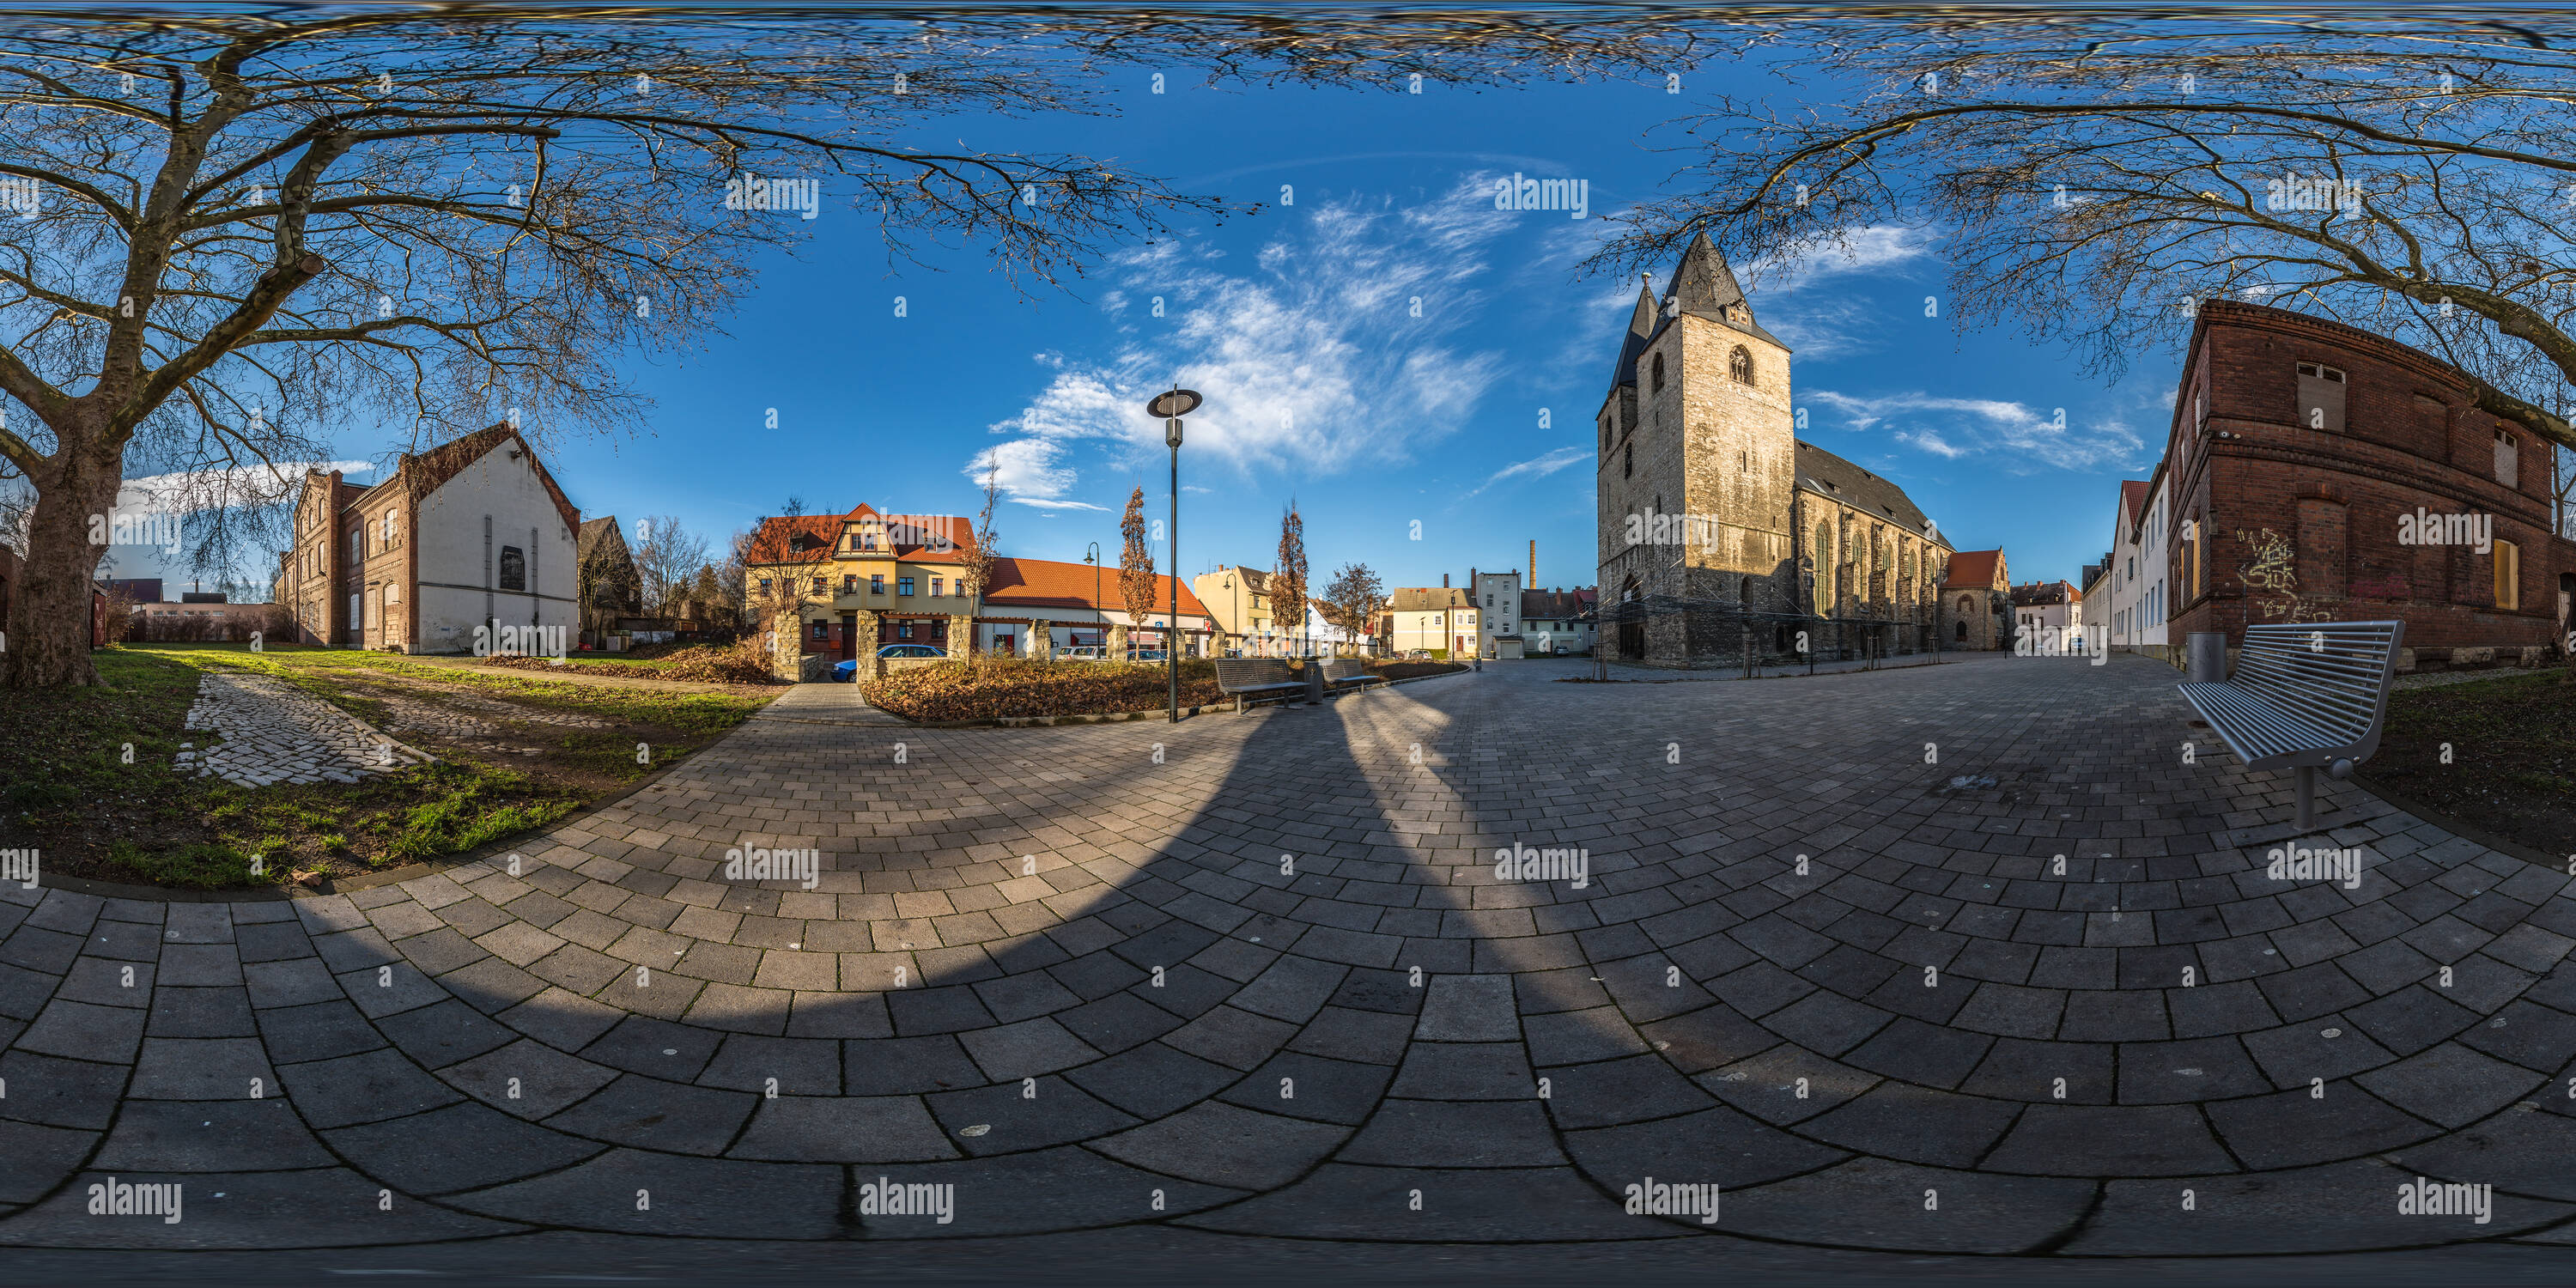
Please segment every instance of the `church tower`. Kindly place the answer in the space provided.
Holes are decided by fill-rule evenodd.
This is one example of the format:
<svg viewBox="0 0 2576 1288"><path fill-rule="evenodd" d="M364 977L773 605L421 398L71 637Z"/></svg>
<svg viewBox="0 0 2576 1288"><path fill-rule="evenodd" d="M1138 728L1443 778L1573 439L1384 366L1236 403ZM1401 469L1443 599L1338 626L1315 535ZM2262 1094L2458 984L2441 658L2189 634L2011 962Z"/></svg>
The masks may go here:
<svg viewBox="0 0 2576 1288"><path fill-rule="evenodd" d="M1800 475L1791 399L1789 347L1761 327L1729 266L1704 234L1691 241L1660 297L1642 283L1608 392L1597 416L1598 584L1606 617L1619 602L1662 596L1700 606L1615 626L1605 620L1600 646L1615 656L1665 665L1719 664L1741 658L1748 646L1757 660L1787 654L1794 633L1785 623L1746 616L1796 611L1799 587L1793 499Z"/></svg>

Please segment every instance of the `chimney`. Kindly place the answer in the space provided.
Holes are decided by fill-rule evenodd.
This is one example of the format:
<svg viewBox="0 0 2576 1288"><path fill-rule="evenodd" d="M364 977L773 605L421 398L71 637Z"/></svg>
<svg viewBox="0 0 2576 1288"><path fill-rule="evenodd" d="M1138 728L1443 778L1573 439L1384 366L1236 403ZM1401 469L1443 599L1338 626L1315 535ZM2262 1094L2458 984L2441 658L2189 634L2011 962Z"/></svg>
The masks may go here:
<svg viewBox="0 0 2576 1288"><path fill-rule="evenodd" d="M1443 573L1443 589L1450 588L1450 574Z"/></svg>
<svg viewBox="0 0 2576 1288"><path fill-rule="evenodd" d="M1534 588L1536 584L1535 567L1535 540L1531 539L1528 548L1527 573L1526 584Z"/></svg>

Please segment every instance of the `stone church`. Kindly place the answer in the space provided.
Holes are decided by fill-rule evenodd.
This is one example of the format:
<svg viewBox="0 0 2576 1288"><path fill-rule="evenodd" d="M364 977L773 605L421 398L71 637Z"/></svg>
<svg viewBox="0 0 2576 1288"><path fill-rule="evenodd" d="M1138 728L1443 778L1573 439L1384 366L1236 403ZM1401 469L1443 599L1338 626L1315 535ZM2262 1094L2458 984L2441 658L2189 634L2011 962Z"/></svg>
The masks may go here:
<svg viewBox="0 0 2576 1288"><path fill-rule="evenodd" d="M1950 546L1900 486L1795 436L1789 348L1761 327L1728 265L1704 234L1689 245L1660 299L1643 284L1620 350L1612 385L1598 414L1598 570L1602 612L1599 647L1625 660L1679 667L1804 660L1800 640L1820 660L1907 654L1934 649Z"/></svg>

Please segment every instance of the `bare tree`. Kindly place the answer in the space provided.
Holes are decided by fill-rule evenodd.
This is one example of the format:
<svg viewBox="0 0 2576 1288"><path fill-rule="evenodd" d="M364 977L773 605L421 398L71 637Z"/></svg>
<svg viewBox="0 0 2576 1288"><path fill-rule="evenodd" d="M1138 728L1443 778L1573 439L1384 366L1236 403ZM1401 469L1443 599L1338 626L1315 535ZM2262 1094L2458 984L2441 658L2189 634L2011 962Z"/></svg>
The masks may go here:
<svg viewBox="0 0 2576 1288"><path fill-rule="evenodd" d="M637 524L641 541L630 548L646 613L655 616L672 616L673 601L684 593L695 572L709 561L710 549L708 541L686 531L679 519L669 516L649 516Z"/></svg>
<svg viewBox="0 0 2576 1288"><path fill-rule="evenodd" d="M1144 491L1139 485L1132 491L1121 521L1122 545L1119 562L1118 584L1123 605L1132 624L1141 626L1149 620L1156 607L1158 586L1152 549L1148 539L1149 528L1144 513Z"/></svg>
<svg viewBox="0 0 2576 1288"><path fill-rule="evenodd" d="M968 601L980 608L980 600L991 584L996 536L996 516L1001 497L998 460L991 460L988 465L983 491L983 501L973 539L959 554L960 574ZM963 648L971 664L975 653L973 630L970 619L968 638L965 642L950 641L952 649Z"/></svg>
<svg viewBox="0 0 2576 1288"><path fill-rule="evenodd" d="M1965 16L1879 18L1778 32L1771 67L1786 75L1820 74L1837 82L1836 101L1788 115L1735 99L1683 124L1704 140L1681 199L1648 205L1594 263L1628 269L1661 259L1685 239L1708 234L1736 263L1781 264L1851 243L1863 230L1929 226L1943 233L1952 283L1942 306L1964 327L2006 321L2076 349L2094 371L2114 375L2141 349L2171 345L2190 329L2197 302L2231 295L2340 320L2437 353L2469 374L2477 407L2564 446L2576 437L2554 394L2576 375L2576 268L2567 218L2576 212L2576 122L2563 105L2576 65L2563 16L2512 27L2439 18L2302 22L2294 30L2202 9L2123 21L2109 15L2063 24Z"/></svg>
<svg viewBox="0 0 2576 1288"><path fill-rule="evenodd" d="M790 495L782 505L780 513L786 517L801 517L807 513L807 503L801 495Z"/></svg>
<svg viewBox="0 0 2576 1288"><path fill-rule="evenodd" d="M834 184L880 224L895 255L915 236L982 238L1012 271L1045 280L1174 211L1218 208L1080 156L918 151L888 141L915 117L959 110L1038 114L1094 110L1092 97L1005 36L945 39L907 23L811 23L791 33L681 10L638 24L629 12L494 8L20 16L0 36L0 102L10 125L0 171L16 214L0 231L0 391L27 413L0 427L0 454L34 489L24 593L14 597L5 680L16 688L95 682L81 637L91 517L112 513L130 453L193 480L190 541L221 550L233 525L280 500L334 416L366 408L413 426L414 450L459 431L522 418L533 434L634 424L639 402L612 364L628 349L669 352L731 305L757 253L797 241L811 225L773 210Z"/></svg>
<svg viewBox="0 0 2576 1288"><path fill-rule="evenodd" d="M1365 563L1346 563L1339 568L1321 597L1326 605L1322 612L1329 623L1357 640L1364 641L1373 638L1385 593L1379 577Z"/></svg>
<svg viewBox="0 0 2576 1288"><path fill-rule="evenodd" d="M1306 596L1309 566L1303 543L1303 523L1292 498L1283 519L1277 552L1277 567L1267 577L1273 620L1284 638L1304 639L1309 608Z"/></svg>

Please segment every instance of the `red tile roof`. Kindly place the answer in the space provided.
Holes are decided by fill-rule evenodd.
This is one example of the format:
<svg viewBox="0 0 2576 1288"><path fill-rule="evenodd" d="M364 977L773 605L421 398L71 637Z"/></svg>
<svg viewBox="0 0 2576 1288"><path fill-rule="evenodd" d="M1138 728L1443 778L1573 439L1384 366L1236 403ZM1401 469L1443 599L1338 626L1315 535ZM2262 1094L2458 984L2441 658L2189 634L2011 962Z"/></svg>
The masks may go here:
<svg viewBox="0 0 2576 1288"><path fill-rule="evenodd" d="M1076 608L1123 614L1127 608L1120 593L1118 569L1084 563L1001 557L993 561L991 585L986 588L982 602L989 608L1032 607ZM1175 584L1169 575L1155 575L1154 612L1167 612ZM1179 604L1182 615L1207 616L1207 610L1184 582L1179 585ZM1095 573L1097 577L1098 595L1095 601Z"/></svg>
<svg viewBox="0 0 2576 1288"><path fill-rule="evenodd" d="M2150 494L2150 482L2125 480L2121 483L2122 521L2127 528L2133 530L2138 522L2148 502Z"/></svg>
<svg viewBox="0 0 2576 1288"><path fill-rule="evenodd" d="M1941 588L1988 588L1994 583L2003 552L1999 549L1955 552L1949 559L1947 574Z"/></svg>
<svg viewBox="0 0 2576 1288"><path fill-rule="evenodd" d="M877 520L883 524L888 552L903 561L962 564L965 549L973 544L972 523L960 516L887 516L864 504L845 514L764 517L758 524L744 560L753 565L821 562L833 558L847 525ZM932 549L943 537L950 548ZM800 550L797 537L809 538Z"/></svg>

